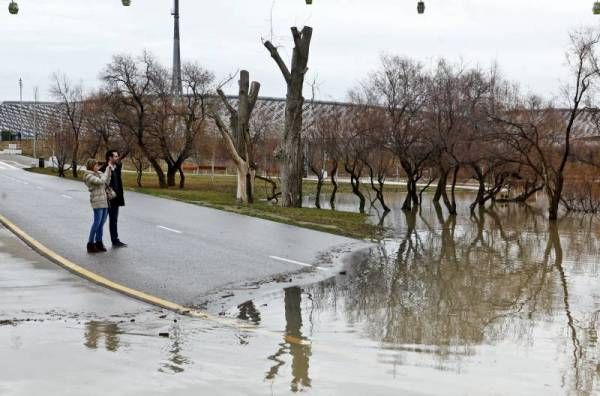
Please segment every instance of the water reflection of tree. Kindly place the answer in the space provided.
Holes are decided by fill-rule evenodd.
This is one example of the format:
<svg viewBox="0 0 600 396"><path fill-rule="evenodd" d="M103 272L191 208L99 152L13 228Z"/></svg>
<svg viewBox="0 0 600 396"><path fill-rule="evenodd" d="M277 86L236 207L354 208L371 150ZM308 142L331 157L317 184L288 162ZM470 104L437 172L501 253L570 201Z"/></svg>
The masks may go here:
<svg viewBox="0 0 600 396"><path fill-rule="evenodd" d="M238 314L238 318L244 320L249 320L256 324L260 324L261 318L260 311L256 309L253 301L246 301L238 306L239 313Z"/></svg>
<svg viewBox="0 0 600 396"><path fill-rule="evenodd" d="M269 359L275 362L266 375L266 379L274 379L278 374L281 367L285 365L285 354L290 355L292 360L291 365L292 377L290 389L295 392L311 386L311 380L309 376L309 362L311 354L311 347L309 343L302 333L302 313L301 300L302 290L297 287L285 289L284 299L285 303L285 309L286 327L283 342L279 344L279 348L275 354L269 356Z"/></svg>
<svg viewBox="0 0 600 396"><path fill-rule="evenodd" d="M178 330L173 333L174 334L171 340L171 344L169 348L167 361L157 370L160 372L164 372L177 374L184 371L186 365L190 364L190 359L183 354L183 349L184 344Z"/></svg>
<svg viewBox="0 0 600 396"><path fill-rule="evenodd" d="M100 339L104 337L105 341L104 343L106 350L113 352L118 351L120 344L120 340L119 336L122 332L119 327L118 324L110 322L94 321L90 321L85 324L85 331L84 333L85 341L84 345L91 349L97 349Z"/></svg>
<svg viewBox="0 0 600 396"><path fill-rule="evenodd" d="M599 250L597 238L590 238L591 230L576 224L566 224L569 228L577 226L578 233L569 233L560 238L556 226L550 226L534 208L511 206L483 209L474 213L470 223L457 224L457 217L444 217L441 210L406 212L401 236L396 240L385 241L360 258L349 271L349 280L342 283L332 280L311 287L317 309L330 309L329 302L335 299L350 325L360 328L370 337L381 342L385 349L430 353L439 367L452 368L450 362L472 352L472 346L498 342L509 338L515 343L531 344L533 331L537 324L561 318L560 311L564 312L565 327L570 335L573 363L565 373L565 380L571 379L573 389L592 392L598 358L596 329L600 310L576 319L570 307L568 277L563 267L563 244L575 256L598 257ZM557 296L565 297L557 302Z"/></svg>

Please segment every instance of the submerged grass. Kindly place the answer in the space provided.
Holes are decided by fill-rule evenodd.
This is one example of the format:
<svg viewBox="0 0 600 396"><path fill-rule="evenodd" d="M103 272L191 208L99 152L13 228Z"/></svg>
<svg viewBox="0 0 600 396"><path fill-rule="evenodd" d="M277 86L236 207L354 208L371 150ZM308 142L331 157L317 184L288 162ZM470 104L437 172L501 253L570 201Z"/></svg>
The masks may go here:
<svg viewBox="0 0 600 396"><path fill-rule="evenodd" d="M150 173L143 175L142 183L143 187L137 186L135 172L122 172L124 187L128 190L168 199L175 200L269 220L354 238L363 239L369 239L378 238L383 232L381 227L368 223L367 215L358 213L317 209L313 208L285 208L266 202L265 199L269 191L268 185L264 182L257 180L256 191L256 203L247 205L238 203L235 197L236 189L236 178L231 176L186 175L186 186L183 190L178 188L160 189L155 175ZM31 168L31 172L48 175L57 176L57 170L50 168ZM316 182L306 181L302 184L306 194L316 194ZM339 192L350 192L349 186L340 183ZM328 192L331 186L324 185L323 193ZM71 173L67 173L66 179L74 179Z"/></svg>

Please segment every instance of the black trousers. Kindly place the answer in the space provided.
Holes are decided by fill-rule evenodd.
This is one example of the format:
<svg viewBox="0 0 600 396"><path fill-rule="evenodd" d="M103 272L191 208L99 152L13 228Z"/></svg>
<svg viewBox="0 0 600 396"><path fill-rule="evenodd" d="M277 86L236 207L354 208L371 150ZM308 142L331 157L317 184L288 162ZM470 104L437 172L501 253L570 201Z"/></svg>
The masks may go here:
<svg viewBox="0 0 600 396"><path fill-rule="evenodd" d="M112 243L115 243L119 241L118 232L118 224L119 206L114 205L116 206L113 206L109 207L108 211L109 217L109 228L111 240Z"/></svg>

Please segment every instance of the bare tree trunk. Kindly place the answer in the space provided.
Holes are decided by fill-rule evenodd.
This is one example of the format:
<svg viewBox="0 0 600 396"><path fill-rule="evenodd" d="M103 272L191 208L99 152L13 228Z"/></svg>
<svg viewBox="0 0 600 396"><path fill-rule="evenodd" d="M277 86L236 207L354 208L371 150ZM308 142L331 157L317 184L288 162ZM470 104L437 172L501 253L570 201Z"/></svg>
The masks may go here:
<svg viewBox="0 0 600 396"><path fill-rule="evenodd" d="M270 41L266 41L264 44L279 67L286 82L287 88L284 131L282 148L283 162L281 169L282 199L281 205L285 207L302 207L303 152L301 132L302 130L304 98L302 94L305 74L307 69L312 32L312 28L305 26L300 33L296 27L290 28L295 42L290 71L280 56L277 49Z"/></svg>
<svg viewBox="0 0 600 396"><path fill-rule="evenodd" d="M407 193L404 200L402 207L403 212L404 211L411 211L412 209L412 193L411 191L412 187L412 183L409 181L407 181Z"/></svg>
<svg viewBox="0 0 600 396"><path fill-rule="evenodd" d="M330 175L332 186L333 184L333 189L330 198L330 205L332 210L335 210L335 202L336 194L338 189L338 185L336 179L337 176L338 162L337 160L333 160L333 166L331 172L331 177Z"/></svg>
<svg viewBox="0 0 600 396"><path fill-rule="evenodd" d="M453 172L453 178L451 188L451 195L449 200L446 190L445 189L442 196L450 215L457 215L457 208L455 196L455 190L457 179L457 177L460 167L459 165L455 165Z"/></svg>
<svg viewBox="0 0 600 396"><path fill-rule="evenodd" d="M558 219L558 215L559 207L561 201L564 182L564 179L562 173L556 175L556 185L553 189L548 186L546 187L549 200L549 220L554 221Z"/></svg>
<svg viewBox="0 0 600 396"><path fill-rule="evenodd" d="M74 178L76 178L78 177L77 166L77 162L74 160L73 159L71 166L72 170L72 174Z"/></svg>
<svg viewBox="0 0 600 396"><path fill-rule="evenodd" d="M433 198L433 201L439 203L440 200L446 189L448 172L443 169L440 166L440 175L437 186L436 191Z"/></svg>
<svg viewBox="0 0 600 396"><path fill-rule="evenodd" d="M159 183L159 187L162 188L167 188L168 186L166 179L165 174L159 163L155 158L151 158L147 156L148 159L157 176Z"/></svg>
<svg viewBox="0 0 600 396"><path fill-rule="evenodd" d="M239 201L245 203L254 203L255 179L255 170L250 168L247 163L243 163L242 165L237 167L237 191L236 196Z"/></svg>
<svg viewBox="0 0 600 396"><path fill-rule="evenodd" d="M484 199L485 191L486 190L484 176L481 170L477 164L470 164L475 174L476 179L478 180L479 186L476 198L470 206L472 214L478 204L481 208L485 203Z"/></svg>
<svg viewBox="0 0 600 396"><path fill-rule="evenodd" d="M383 193L384 189L384 175L380 173L377 176L378 187L374 184L375 177L373 169L368 163L367 165L369 169L371 187L375 191L376 195L376 199L375 200L379 201L383 208L384 212L389 212L390 208L386 205Z"/></svg>
<svg viewBox="0 0 600 396"><path fill-rule="evenodd" d="M257 82L250 83L249 74L245 69L240 72L238 103L239 101L239 105L237 110L232 107L221 89L216 90L223 104L230 113L230 127L225 126L217 111L212 111L211 115L215 122L225 142L225 145L228 153L236 165L237 171L237 191L236 196L238 200L244 203L254 203L254 190L256 174L250 154L250 118L256 102L261 85Z"/></svg>
<svg viewBox="0 0 600 396"><path fill-rule="evenodd" d="M320 200L320 196L324 178L323 170L319 170L315 168L315 167L311 165L310 168L313 173L317 176L317 187L316 191L315 204L316 208L321 209Z"/></svg>
<svg viewBox="0 0 600 396"><path fill-rule="evenodd" d="M359 198L359 213L365 213L365 207L366 199L364 195L360 190L360 180L361 172L356 172L356 165L355 163L351 169L347 163L343 166L345 166L345 170L350 174L351 184L352 189L354 194Z"/></svg>
<svg viewBox="0 0 600 396"><path fill-rule="evenodd" d="M167 162L167 183L168 187L174 187L176 184L176 174L178 170L175 166L175 165L169 162Z"/></svg>
<svg viewBox="0 0 600 396"><path fill-rule="evenodd" d="M182 164L181 163L178 167L178 169L180 176L179 188L182 189L186 188L185 187L185 175L182 166Z"/></svg>

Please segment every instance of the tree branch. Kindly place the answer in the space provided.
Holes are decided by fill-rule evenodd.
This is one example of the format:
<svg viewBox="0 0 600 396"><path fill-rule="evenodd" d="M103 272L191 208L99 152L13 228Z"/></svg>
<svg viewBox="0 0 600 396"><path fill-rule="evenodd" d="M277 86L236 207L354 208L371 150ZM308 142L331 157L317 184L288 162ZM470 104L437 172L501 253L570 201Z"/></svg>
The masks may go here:
<svg viewBox="0 0 600 396"><path fill-rule="evenodd" d="M264 41L264 45L270 53L271 57L274 59L281 71L287 84L291 82L291 75L289 70L285 63L282 59L276 47L269 41Z"/></svg>
<svg viewBox="0 0 600 396"><path fill-rule="evenodd" d="M223 91L220 88L216 90L222 102L230 113L232 117L237 117L237 111L232 107Z"/></svg>

